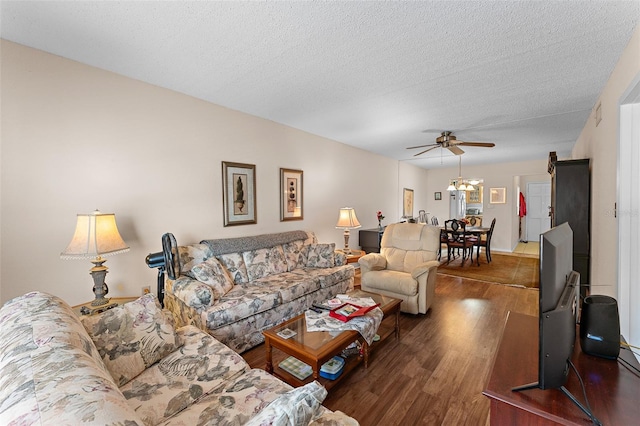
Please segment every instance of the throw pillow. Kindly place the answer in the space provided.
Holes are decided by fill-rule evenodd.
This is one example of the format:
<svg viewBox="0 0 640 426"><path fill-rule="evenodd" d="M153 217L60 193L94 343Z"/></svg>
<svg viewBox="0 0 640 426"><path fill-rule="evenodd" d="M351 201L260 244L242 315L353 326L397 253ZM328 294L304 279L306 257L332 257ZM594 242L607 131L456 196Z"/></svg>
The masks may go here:
<svg viewBox="0 0 640 426"><path fill-rule="evenodd" d="M190 270L195 279L210 286L213 291L214 298L218 299L232 289L234 284L225 268L221 264L215 257L213 257L195 266Z"/></svg>
<svg viewBox="0 0 640 426"><path fill-rule="evenodd" d="M81 321L95 344L106 367L119 387L125 384L137 376L150 366L178 348L178 338L172 323L169 318L171 314L163 311L154 294L147 294L134 301L127 303L97 315L81 317Z"/></svg>
<svg viewBox="0 0 640 426"><path fill-rule="evenodd" d="M246 425L306 425L317 418L321 413L321 405L326 397L327 393L326 389L315 380L301 387L296 388L286 393L281 395L264 408L261 412L250 420Z"/></svg>
<svg viewBox="0 0 640 426"><path fill-rule="evenodd" d="M191 273L192 268L196 265L200 264L213 256L213 253L208 245L204 244L193 244L186 246L179 246L178 251L180 259L181 269L185 275L195 278Z"/></svg>
<svg viewBox="0 0 640 426"><path fill-rule="evenodd" d="M242 253L231 253L218 256L216 257L224 266L229 273L232 279L235 284L241 284L249 282L246 267Z"/></svg>
<svg viewBox="0 0 640 426"><path fill-rule="evenodd" d="M334 254L335 248L335 243L328 243L326 244L311 244L307 246L306 266L314 268L327 268L335 266L335 258Z"/></svg>

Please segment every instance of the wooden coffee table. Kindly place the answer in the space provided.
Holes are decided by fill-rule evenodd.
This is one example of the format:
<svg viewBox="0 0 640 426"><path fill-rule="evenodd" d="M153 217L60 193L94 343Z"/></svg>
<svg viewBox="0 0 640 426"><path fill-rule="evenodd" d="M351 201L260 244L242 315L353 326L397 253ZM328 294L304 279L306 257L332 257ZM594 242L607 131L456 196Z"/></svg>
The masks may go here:
<svg viewBox="0 0 640 426"><path fill-rule="evenodd" d="M357 331L351 330L342 331L338 334L322 331L307 332L306 328L305 315L301 314L275 327L264 331L266 355L266 371L279 377L291 385L297 387L317 379L328 390L337 383L363 360L367 369L369 356L371 349ZM382 323L378 331L381 342L393 333L399 340L399 316L401 300L359 290L349 293L350 297L370 297L379 304L384 314ZM361 340L363 349L361 356L351 356L346 359L343 371L334 381L320 377L319 373L321 366L356 340ZM306 380L301 380L279 367L273 360L273 348L283 353L294 357L312 367L312 374ZM295 336L287 339L281 337L277 333L286 328L295 331ZM277 359L285 359L280 355ZM377 346L379 341L372 346Z"/></svg>

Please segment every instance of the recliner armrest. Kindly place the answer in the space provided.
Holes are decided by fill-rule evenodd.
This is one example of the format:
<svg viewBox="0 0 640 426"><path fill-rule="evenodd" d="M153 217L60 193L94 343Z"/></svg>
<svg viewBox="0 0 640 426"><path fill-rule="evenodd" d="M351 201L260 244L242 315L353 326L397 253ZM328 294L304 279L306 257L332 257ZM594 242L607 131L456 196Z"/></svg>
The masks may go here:
<svg viewBox="0 0 640 426"><path fill-rule="evenodd" d="M436 267L439 266L439 262L435 260L431 261L430 261L417 265L411 272L411 274L414 279L418 279L419 276L429 271L434 268L438 268Z"/></svg>
<svg viewBox="0 0 640 426"><path fill-rule="evenodd" d="M378 253L369 253L359 259L358 262L360 265L363 273L374 270L382 270L386 269L387 264L386 259L384 256Z"/></svg>

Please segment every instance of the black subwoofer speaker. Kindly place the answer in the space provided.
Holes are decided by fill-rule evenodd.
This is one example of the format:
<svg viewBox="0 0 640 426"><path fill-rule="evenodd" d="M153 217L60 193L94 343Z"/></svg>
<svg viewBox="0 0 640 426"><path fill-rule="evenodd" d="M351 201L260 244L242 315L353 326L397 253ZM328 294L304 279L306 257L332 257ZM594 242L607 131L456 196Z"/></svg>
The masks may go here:
<svg viewBox="0 0 640 426"><path fill-rule="evenodd" d="M618 357L620 348L620 326L617 302L614 298L602 295L592 295L587 297L583 300L580 327L580 342L582 351L588 354L610 359L615 359Z"/></svg>

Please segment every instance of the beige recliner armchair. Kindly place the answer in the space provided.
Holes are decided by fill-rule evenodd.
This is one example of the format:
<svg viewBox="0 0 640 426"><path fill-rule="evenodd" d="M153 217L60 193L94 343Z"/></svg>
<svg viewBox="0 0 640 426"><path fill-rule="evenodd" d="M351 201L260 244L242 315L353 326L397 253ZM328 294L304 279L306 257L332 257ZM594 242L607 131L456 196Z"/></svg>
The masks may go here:
<svg viewBox="0 0 640 426"><path fill-rule="evenodd" d="M401 311L413 314L426 313L434 299L437 268L439 264L437 260L438 249L440 245L440 228L426 224L396 223L387 226L382 237L380 253L370 253L360 258L359 262L361 269L361 286L362 290L402 299Z"/></svg>

